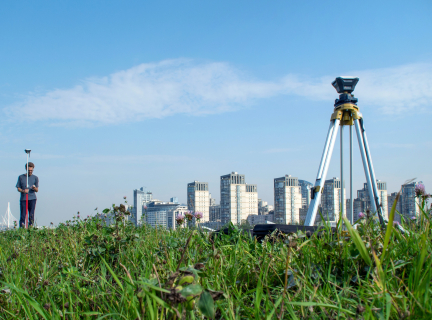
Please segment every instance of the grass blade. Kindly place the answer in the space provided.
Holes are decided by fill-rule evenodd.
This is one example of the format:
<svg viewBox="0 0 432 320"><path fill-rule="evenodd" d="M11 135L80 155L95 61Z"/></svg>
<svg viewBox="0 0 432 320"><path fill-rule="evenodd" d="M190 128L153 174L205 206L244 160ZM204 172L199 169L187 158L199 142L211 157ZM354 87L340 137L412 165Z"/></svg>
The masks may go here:
<svg viewBox="0 0 432 320"><path fill-rule="evenodd" d="M399 199L400 195L400 191L399 191L392 206L391 212L390 212L386 231L384 241L383 247L383 251L381 257L381 264L383 263L386 252L386 251L393 229L394 216L395 214L397 203Z"/></svg>
<svg viewBox="0 0 432 320"><path fill-rule="evenodd" d="M120 281L116 274L114 272L108 264L103 258L104 257L100 256L101 259L104 263L108 270L111 274L116 282L122 290L124 290L123 286Z"/></svg>
<svg viewBox="0 0 432 320"><path fill-rule="evenodd" d="M352 226L346 217L343 217L344 221L345 224L350 234L352 239L364 261L370 266L372 265L372 261L363 242L363 241L358 233Z"/></svg>

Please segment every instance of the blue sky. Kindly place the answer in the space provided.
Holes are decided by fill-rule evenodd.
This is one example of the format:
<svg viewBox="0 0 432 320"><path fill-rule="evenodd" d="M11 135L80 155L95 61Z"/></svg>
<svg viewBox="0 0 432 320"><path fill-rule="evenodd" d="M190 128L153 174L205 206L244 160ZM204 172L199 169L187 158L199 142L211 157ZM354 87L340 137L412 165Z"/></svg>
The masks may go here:
<svg viewBox="0 0 432 320"><path fill-rule="evenodd" d="M337 76L348 74L361 77L355 93L364 116L377 178L388 182L388 192L395 192L406 179L415 178L424 182L427 189L432 185L430 165L431 152L432 68L432 25L430 1L364 1L360 2L324 1L157 1L16 1L0 4L0 143L1 174L3 182L0 186L0 211L10 202L13 215L19 218L18 195L14 187L18 175L24 172L25 148L31 148L36 175L41 179L36 215L38 224L58 223L70 218L79 210L83 215L92 214L95 207L104 208L126 196L131 200L133 189L145 186L159 199L168 200L172 195L186 201L186 184L194 180L208 181L211 194L219 200L219 177L232 171L245 174L247 183L257 183L259 196L273 204L273 179L288 174L314 182L336 94L330 83ZM355 143L355 160L354 190L361 188L364 178L358 148ZM339 176L339 148L337 144L328 177Z"/></svg>

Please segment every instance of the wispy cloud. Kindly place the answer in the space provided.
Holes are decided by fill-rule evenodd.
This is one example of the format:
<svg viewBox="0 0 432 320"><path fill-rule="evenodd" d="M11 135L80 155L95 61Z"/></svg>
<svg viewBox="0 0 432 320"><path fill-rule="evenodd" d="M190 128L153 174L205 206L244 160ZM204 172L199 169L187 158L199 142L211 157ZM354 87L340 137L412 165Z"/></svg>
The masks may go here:
<svg viewBox="0 0 432 320"><path fill-rule="evenodd" d="M87 163L141 163L177 163L187 161L191 159L187 156L179 155L92 155L88 156L77 156L77 159Z"/></svg>
<svg viewBox="0 0 432 320"><path fill-rule="evenodd" d="M331 101L337 96L330 84L335 75L316 78L311 78L290 74L273 81L262 81L252 78L229 64L218 62L197 64L190 60L177 59L144 64L100 78L88 78L73 88L65 89L57 89L41 94L30 94L22 101L4 109L9 118L33 121L48 121L55 124L81 125L86 124L109 124L143 120L149 118L161 118L178 114L200 115L227 112L246 107L258 99L263 99L279 95L297 95L310 99ZM348 72L361 78L355 93L361 97L361 104L374 106L386 113L399 114L415 108L425 109L432 106L432 64L411 64L392 68Z"/></svg>

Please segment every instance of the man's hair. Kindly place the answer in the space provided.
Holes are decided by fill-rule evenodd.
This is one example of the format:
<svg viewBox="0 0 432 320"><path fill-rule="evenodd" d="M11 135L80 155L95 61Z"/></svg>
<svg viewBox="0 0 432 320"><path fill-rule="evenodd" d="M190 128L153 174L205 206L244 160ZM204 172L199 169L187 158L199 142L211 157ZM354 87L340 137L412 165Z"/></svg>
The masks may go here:
<svg viewBox="0 0 432 320"><path fill-rule="evenodd" d="M34 168L35 166L32 162L28 162L29 169L30 167ZM27 163L25 166L26 170L27 168Z"/></svg>

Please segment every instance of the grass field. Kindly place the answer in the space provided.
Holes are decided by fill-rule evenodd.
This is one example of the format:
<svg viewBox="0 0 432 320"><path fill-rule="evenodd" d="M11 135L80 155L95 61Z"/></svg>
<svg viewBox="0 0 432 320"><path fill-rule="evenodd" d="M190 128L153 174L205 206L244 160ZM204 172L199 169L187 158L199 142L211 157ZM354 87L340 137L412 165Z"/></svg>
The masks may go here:
<svg viewBox="0 0 432 320"><path fill-rule="evenodd" d="M390 214L388 227L382 231L376 218L366 217L358 224L357 231L352 229L348 221L340 221L339 232L333 234L328 230L309 238L302 234L295 234L282 238L270 238L260 243L233 226L231 234L212 239L208 233L186 228L170 231L143 226L138 228L123 222L124 211L121 206L111 209L118 218L117 224L110 227L103 226L97 218L70 221L53 229L16 229L0 233L0 319L201 319L205 318L232 319L432 319L431 291L432 261L431 213L424 204L418 220L404 222L405 234L395 228Z"/></svg>

